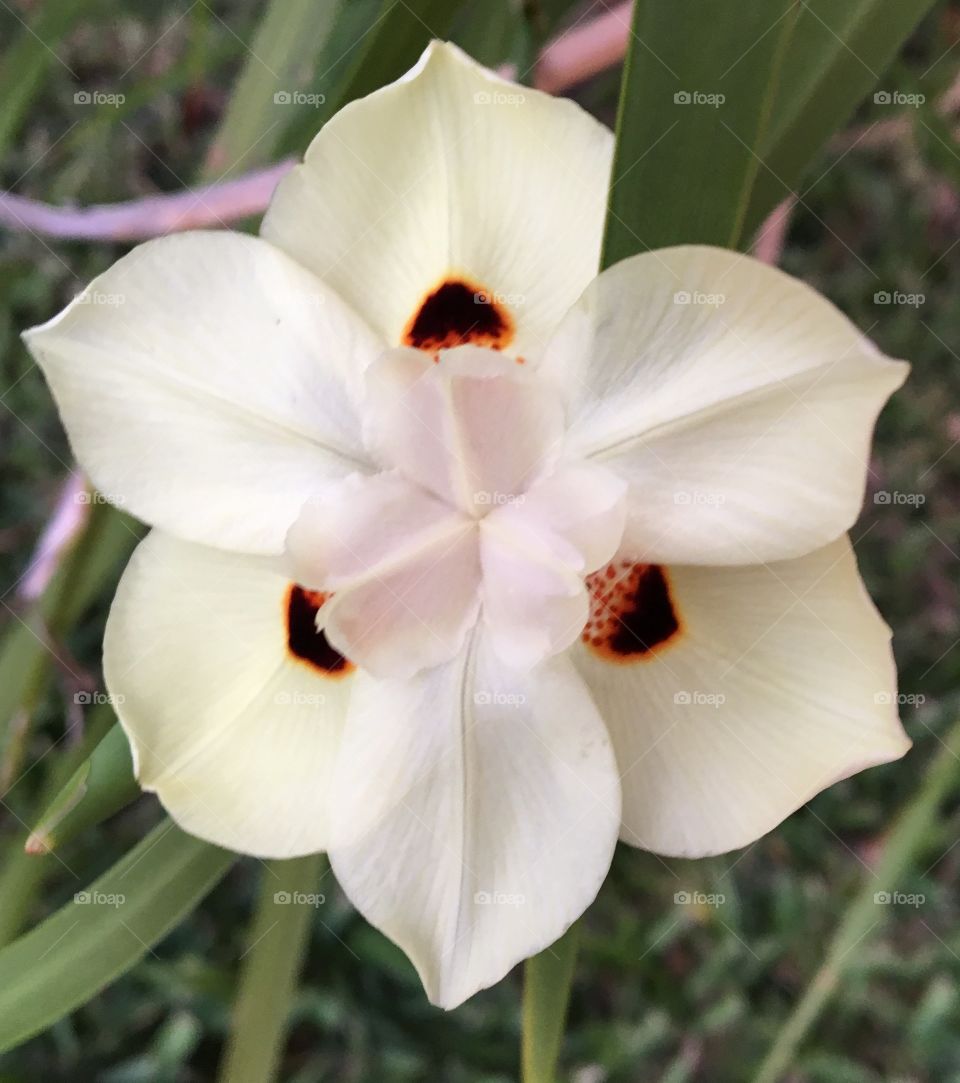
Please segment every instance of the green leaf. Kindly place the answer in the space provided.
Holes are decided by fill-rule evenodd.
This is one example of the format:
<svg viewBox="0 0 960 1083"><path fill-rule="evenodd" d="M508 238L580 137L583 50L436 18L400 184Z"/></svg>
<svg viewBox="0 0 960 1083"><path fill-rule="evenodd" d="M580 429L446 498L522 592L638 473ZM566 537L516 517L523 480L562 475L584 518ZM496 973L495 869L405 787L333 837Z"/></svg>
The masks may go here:
<svg viewBox="0 0 960 1083"><path fill-rule="evenodd" d="M301 154L328 118L345 105L397 79L414 64L431 39L447 37L460 4L451 0L351 0L343 5L335 30L317 62L317 72L311 90L324 96L323 106L296 122L282 141L282 151Z"/></svg>
<svg viewBox="0 0 960 1083"><path fill-rule="evenodd" d="M544 951L528 960L525 965L522 1016L522 1083L555 1083L557 1066L563 1038L567 1010L579 943L579 924L574 924L560 939Z"/></svg>
<svg viewBox="0 0 960 1083"><path fill-rule="evenodd" d="M763 164L753 191L745 223L748 233L754 231L776 204L799 185L808 166L829 137L849 118L856 107L876 84L922 17L932 8L935 0L804 0L784 63L780 89L774 101L772 122L761 149Z"/></svg>
<svg viewBox="0 0 960 1083"><path fill-rule="evenodd" d="M3 104L0 114L0 159L26 114L34 97L41 85L48 68L63 62L58 56L60 43L92 6L91 0L48 0L36 8L38 14L29 25L25 25L0 60L0 100Z"/></svg>
<svg viewBox="0 0 960 1083"><path fill-rule="evenodd" d="M304 82L304 72L310 73L317 58L332 33L342 3L338 0L271 0L250 45L249 56L237 82L207 159L206 179L211 180L222 171L242 163L245 169L270 162L288 124L293 120L294 112L310 111L307 101L297 101Z"/></svg>
<svg viewBox="0 0 960 1083"><path fill-rule="evenodd" d="M228 1043L220 1073L221 1083L268 1083L276 1077L297 978L308 939L311 917L324 899L317 891L326 858L317 854L293 860L274 860L265 865L262 873L259 898L244 960Z"/></svg>
<svg viewBox="0 0 960 1083"><path fill-rule="evenodd" d="M777 1083L785 1078L803 1039L839 989L848 971L857 966L869 937L882 928L891 908L889 902L895 893L912 894L909 877L921 856L929 847L942 805L960 782L960 724L959 720L940 742L941 747L933 762L924 774L920 788L899 815L887 839L879 863L865 874L861 887L849 905L827 949L824 960L807 985L753 1079L753 1083Z"/></svg>
<svg viewBox="0 0 960 1083"><path fill-rule="evenodd" d="M621 90L603 261L604 267L644 250L680 243L704 243L736 248L742 239L746 212L759 165L755 152L770 121L770 113L797 13L799 0L673 0L669 5L656 0L637 0Z"/></svg>
<svg viewBox="0 0 960 1083"><path fill-rule="evenodd" d="M134 777L129 741L119 724L115 723L110 730L39 817L25 847L28 853L37 854L51 851L83 831L109 817L135 799L141 793Z"/></svg>
<svg viewBox="0 0 960 1083"><path fill-rule="evenodd" d="M170 820L164 820L116 865L40 925L0 951L0 1052L6 1051L60 1019L128 970L210 891L235 860L235 855L182 833Z"/></svg>

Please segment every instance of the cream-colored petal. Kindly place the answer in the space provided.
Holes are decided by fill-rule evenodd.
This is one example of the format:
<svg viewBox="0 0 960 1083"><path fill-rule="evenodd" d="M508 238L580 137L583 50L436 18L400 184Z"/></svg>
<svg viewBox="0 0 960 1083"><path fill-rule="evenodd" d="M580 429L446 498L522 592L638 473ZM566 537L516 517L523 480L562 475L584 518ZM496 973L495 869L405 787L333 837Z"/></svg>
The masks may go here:
<svg viewBox="0 0 960 1083"><path fill-rule="evenodd" d="M905 380L907 365L886 359L840 311L806 285L745 255L707 247L687 246L646 253L621 262L600 275L567 317L540 361L539 372L565 389L571 420L566 451L614 467L631 482L630 546L635 556L655 563L753 564L798 556L837 538L855 521L863 498L873 424L885 400Z"/></svg>
<svg viewBox="0 0 960 1083"><path fill-rule="evenodd" d="M185 539L251 552L278 552L303 500L325 479L340 477L366 461L357 410L363 371L383 348L376 337L330 289L288 257L260 239L232 233L197 232L165 237L141 245L97 278L63 313L24 337L52 387L76 457L106 497L141 518Z"/></svg>
<svg viewBox="0 0 960 1083"><path fill-rule="evenodd" d="M557 658L524 677L509 672L477 641L460 659L406 681L380 682L358 675L337 767L334 841L329 853L337 879L359 910L411 957L432 1002L451 1009L482 988L499 981L518 961L547 947L582 913L597 893L611 861L619 820L619 790L609 738L591 699L566 658Z"/></svg>
<svg viewBox="0 0 960 1083"><path fill-rule="evenodd" d="M454 46L434 41L415 68L397 82L345 107L324 126L299 166L281 182L263 223L263 234L332 285L393 345L403 344L408 327L429 294L448 282L458 282L461 305L445 322L470 341L499 341L476 337L498 312L515 326L515 335L498 339L519 355L537 349L597 271L612 153L612 134L575 104L506 81L475 63Z"/></svg>
<svg viewBox="0 0 960 1083"><path fill-rule="evenodd" d="M901 757L910 746L897 715L896 675L888 631L863 588L849 542L844 538L805 557L764 566L725 568L673 566L666 571L679 632L649 653L621 654L619 662L592 647L579 646L573 655L611 732L623 785L623 839L633 845L667 855L694 857L724 852L754 842L826 786L868 767ZM643 639L643 629L656 627L656 605L625 619L621 625Z"/></svg>
<svg viewBox="0 0 960 1083"><path fill-rule="evenodd" d="M292 583L275 569L272 559L235 554L187 543L154 530L137 549L124 574L110 612L104 643L104 675L119 718L131 742L139 782L156 793L169 814L188 832L231 849L263 857L291 857L327 848L330 828L328 801L334 762L353 681L353 667L337 658L318 633L311 634L312 613L308 607L290 617Z"/></svg>

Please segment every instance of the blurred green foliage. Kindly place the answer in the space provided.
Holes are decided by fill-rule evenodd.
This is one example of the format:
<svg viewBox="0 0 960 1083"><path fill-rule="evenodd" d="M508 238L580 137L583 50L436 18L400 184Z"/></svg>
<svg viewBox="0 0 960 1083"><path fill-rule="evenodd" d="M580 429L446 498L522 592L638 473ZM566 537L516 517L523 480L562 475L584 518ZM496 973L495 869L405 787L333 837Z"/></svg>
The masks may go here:
<svg viewBox="0 0 960 1083"><path fill-rule="evenodd" d="M867 101L854 121L864 127L902 117L905 130L877 147L876 131L826 149L803 183L782 263L835 301L885 352L914 362L913 378L881 417L868 502L853 535L871 592L895 632L906 724L916 746L905 760L836 785L743 853L697 862L667 860L624 848L585 923L564 1058L565 1077L575 1083L732 1082L749 1079L818 964L823 948L870 867L893 815L915 791L947 725L960 713L960 304L960 151L951 127L933 105L958 76L960 6L940 3L882 78L882 86L926 97L917 109ZM53 202L95 203L182 188L200 172L262 13L250 2L152 4L49 4L46 42L34 42L21 23L33 5L0 5L0 88L5 88L0 187ZM327 872L283 1063L283 1080L504 1082L516 1078L519 1051L518 976L478 995L452 1015L430 1008L406 958L354 913ZM839 996L811 1034L789 1079L802 1083L959 1082L960 1074L959 808L955 796L924 844L916 875L898 889L923 903L877 905L877 927L856 951ZM76 1013L0 1061L0 1081L127 1083L212 1080L223 1046L259 870L258 862L243 860L193 915L129 974ZM122 252L121 246L45 241L24 232L0 236L0 586L8 606L72 461L50 396L17 337L20 329L47 318ZM28 916L33 925L133 846L160 817L155 800L143 797L133 808L75 840L44 871L48 883ZM527 74L534 45L583 7L492 2L469 4L453 33L488 63L511 61ZM20 848L25 818L51 781L46 752L63 734L65 690L60 680L42 692L16 784L4 798L0 854ZM80 666L96 676L103 623L118 570L112 569L63 645ZM617 78L606 74L575 93L588 108L611 123L616 103ZM124 104L80 107L73 100L78 87L125 94ZM276 145L302 151L306 117L298 116ZM678 905L675 895L697 890L724 900L717 906ZM299 83L323 91L325 71L305 63ZM921 494L922 504L877 503L874 493ZM896 291L924 296L917 306L882 301Z"/></svg>

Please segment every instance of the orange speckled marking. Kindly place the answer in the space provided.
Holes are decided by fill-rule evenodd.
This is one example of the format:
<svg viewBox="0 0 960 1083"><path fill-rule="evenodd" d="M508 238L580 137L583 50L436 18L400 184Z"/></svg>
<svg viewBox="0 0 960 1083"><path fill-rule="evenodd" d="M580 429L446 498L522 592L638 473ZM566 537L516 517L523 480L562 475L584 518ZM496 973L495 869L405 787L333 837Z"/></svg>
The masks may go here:
<svg viewBox="0 0 960 1083"><path fill-rule="evenodd" d="M285 609L288 649L293 656L308 664L328 678L339 678L347 676L356 666L331 646L324 632L316 629L316 614L330 596L321 592L307 590L292 583L286 596Z"/></svg>
<svg viewBox="0 0 960 1083"><path fill-rule="evenodd" d="M660 566L620 560L611 563L589 576L586 581L591 597L591 614L581 636L583 641L599 656L609 661L624 664L648 660L681 637L683 629L666 570Z"/></svg>
<svg viewBox="0 0 960 1083"><path fill-rule="evenodd" d="M402 343L433 353L461 345L470 344L500 350L509 345L515 334L515 326L511 315L491 291L465 278L449 278L428 293L404 331Z"/></svg>

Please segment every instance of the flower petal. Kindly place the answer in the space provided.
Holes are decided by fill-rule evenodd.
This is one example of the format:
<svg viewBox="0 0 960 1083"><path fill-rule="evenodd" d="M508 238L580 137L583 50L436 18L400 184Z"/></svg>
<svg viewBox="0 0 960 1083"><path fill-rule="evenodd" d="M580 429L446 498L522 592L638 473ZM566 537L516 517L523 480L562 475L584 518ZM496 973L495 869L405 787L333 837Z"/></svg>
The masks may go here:
<svg viewBox="0 0 960 1083"><path fill-rule="evenodd" d="M566 389L571 420L566 453L598 460L622 473L631 483L630 551L639 559L656 563L753 564L797 556L837 538L854 522L862 503L873 423L886 398L905 380L907 365L885 359L851 322L811 288L749 257L719 249L693 246L660 250L628 259L601 274L568 316L545 352L539 371Z"/></svg>
<svg viewBox="0 0 960 1083"><path fill-rule="evenodd" d="M459 340L504 346L520 354L538 347L597 272L612 152L612 134L575 104L506 81L478 65L454 46L434 41L414 69L397 82L347 106L326 124L309 148L304 163L282 180L263 223L263 235L313 270L353 304L391 345L450 345Z"/></svg>
<svg viewBox="0 0 960 1083"><path fill-rule="evenodd" d="M399 468L404 474L448 502L473 515L526 490L533 480L551 469L560 454L565 421L562 402L551 387L545 388L513 361L488 349L468 346L444 351L438 365L425 352L412 349L390 351L368 370L365 417L368 445L375 448L386 466Z"/></svg>
<svg viewBox="0 0 960 1083"><path fill-rule="evenodd" d="M287 540L292 578L308 588L337 593L331 601L325 630L333 646L358 664L380 676L406 677L422 668L447 661L459 652L478 612L480 573L475 524L396 474L384 473L369 477L353 476L306 503Z"/></svg>
<svg viewBox="0 0 960 1083"><path fill-rule="evenodd" d="M493 649L507 663L523 670L570 646L581 633L590 611L583 575L606 563L618 548L624 528L626 484L599 466L565 466L508 504L494 509L481 525L481 562L483 570L483 615Z"/></svg>
<svg viewBox="0 0 960 1083"><path fill-rule="evenodd" d="M828 785L868 767L901 757L910 746L897 717L896 677L889 632L864 590L849 543L845 538L802 558L770 565L729 568L670 566L667 576L680 630L653 651L615 654L586 646L576 649L575 659L611 731L622 776L624 812L622 838L633 845L667 855L693 857L724 852L753 842ZM651 629L658 625L650 595L646 620Z"/></svg>
<svg viewBox="0 0 960 1083"><path fill-rule="evenodd" d="M609 740L598 713L567 659L558 657L524 677L508 672L478 639L451 664L419 674L413 681L379 682L359 674L336 771L334 841L329 854L337 878L360 912L409 954L432 1001L449 1009L501 978L515 963L554 942L593 900L609 867L619 821L619 788Z"/></svg>
<svg viewBox="0 0 960 1083"><path fill-rule="evenodd" d="M355 668L334 652L313 626L315 608L273 565L272 560L209 549L153 531L137 549L124 574L110 613L104 641L104 673L118 716L130 740L139 781L146 790L155 791L164 807L187 832L231 849L264 857L289 857L322 850L329 844L329 795L332 770Z"/></svg>
<svg viewBox="0 0 960 1083"><path fill-rule="evenodd" d="M161 238L138 247L103 274L60 315L25 336L50 384L78 459L103 493L132 513L183 538L249 552L278 552L300 506L321 480L342 476L366 461L356 409L362 372L383 346L332 291L267 242L240 234L199 232Z"/></svg>

